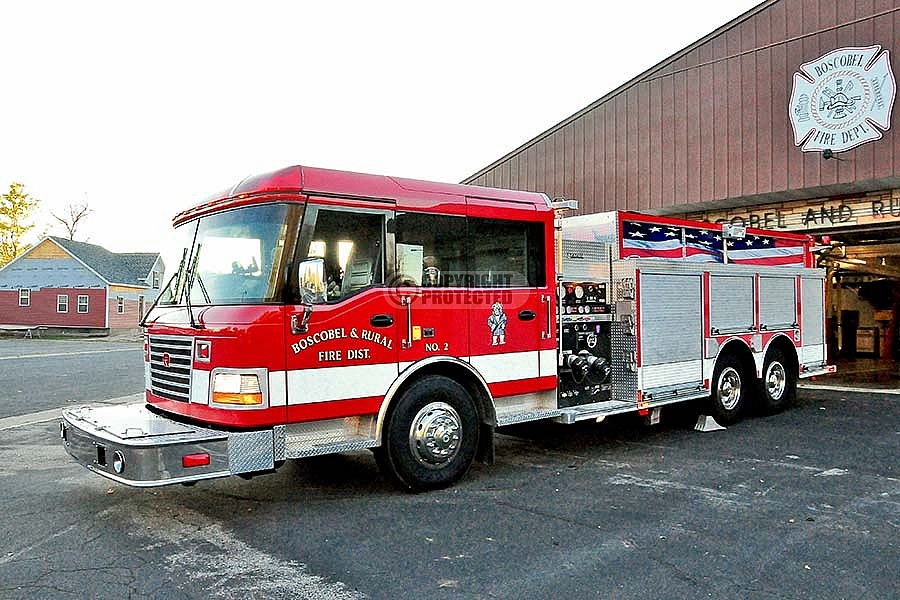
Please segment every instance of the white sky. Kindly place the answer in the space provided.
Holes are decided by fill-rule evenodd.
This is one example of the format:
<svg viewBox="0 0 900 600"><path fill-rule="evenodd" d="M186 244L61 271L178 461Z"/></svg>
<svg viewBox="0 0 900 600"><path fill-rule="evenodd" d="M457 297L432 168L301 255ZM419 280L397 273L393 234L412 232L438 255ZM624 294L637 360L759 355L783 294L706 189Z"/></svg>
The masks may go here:
<svg viewBox="0 0 900 600"><path fill-rule="evenodd" d="M42 202L33 239L44 233L64 235L64 228L53 225L49 210L63 215L66 205L87 200L93 211L75 237L118 252L159 250L175 213L251 174L299 164L453 182L458 182L652 66L758 4L761 0L530 1L313 1L52 1L31 0L0 3L0 191L16 180Z"/></svg>

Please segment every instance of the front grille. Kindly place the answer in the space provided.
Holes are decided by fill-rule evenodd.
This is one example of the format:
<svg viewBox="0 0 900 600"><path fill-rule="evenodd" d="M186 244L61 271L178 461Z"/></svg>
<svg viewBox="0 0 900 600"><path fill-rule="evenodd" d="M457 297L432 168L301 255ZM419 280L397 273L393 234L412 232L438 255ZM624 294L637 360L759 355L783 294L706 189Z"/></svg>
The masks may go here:
<svg viewBox="0 0 900 600"><path fill-rule="evenodd" d="M157 396L176 401L189 402L190 396L193 338L187 337L163 336L154 336L150 335L149 341L151 392Z"/></svg>

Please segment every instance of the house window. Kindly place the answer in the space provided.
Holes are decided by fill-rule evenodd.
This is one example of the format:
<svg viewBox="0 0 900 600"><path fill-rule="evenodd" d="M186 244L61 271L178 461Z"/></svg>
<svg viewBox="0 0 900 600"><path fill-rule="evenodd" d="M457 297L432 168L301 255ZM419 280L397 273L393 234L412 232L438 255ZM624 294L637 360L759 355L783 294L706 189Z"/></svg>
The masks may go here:
<svg viewBox="0 0 900 600"><path fill-rule="evenodd" d="M89 309L89 296L85 295L78 295L78 302L77 313L88 313Z"/></svg>
<svg viewBox="0 0 900 600"><path fill-rule="evenodd" d="M155 289L159 289L160 285L160 273L159 273L155 271L152 274L152 288Z"/></svg>
<svg viewBox="0 0 900 600"><path fill-rule="evenodd" d="M57 313L68 313L68 295L57 295Z"/></svg>
<svg viewBox="0 0 900 600"><path fill-rule="evenodd" d="M124 297L120 296L117 296L116 300L117 306L117 314L124 314L125 312L125 301Z"/></svg>
<svg viewBox="0 0 900 600"><path fill-rule="evenodd" d="M30 295L31 289L19 289L19 307L26 307L30 306Z"/></svg>

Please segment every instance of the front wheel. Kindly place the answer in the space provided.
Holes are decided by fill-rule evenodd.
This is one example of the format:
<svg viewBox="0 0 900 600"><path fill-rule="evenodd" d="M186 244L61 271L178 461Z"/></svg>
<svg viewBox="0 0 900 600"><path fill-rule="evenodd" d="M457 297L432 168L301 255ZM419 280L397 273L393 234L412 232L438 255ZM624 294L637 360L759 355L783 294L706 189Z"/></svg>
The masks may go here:
<svg viewBox="0 0 900 600"><path fill-rule="evenodd" d="M730 425L736 423L742 415L748 394L748 380L744 368L738 359L731 355L727 355L720 358L716 366L712 381L712 388L707 407L711 415L720 425Z"/></svg>
<svg viewBox="0 0 900 600"><path fill-rule="evenodd" d="M412 492L446 487L456 482L467 472L473 461L478 445L479 430L477 413L470 394L457 382L447 377L432 375L415 382L404 392L388 415L381 447L374 449L377 463L384 473Z"/></svg>
<svg viewBox="0 0 900 600"><path fill-rule="evenodd" d="M766 414L772 414L782 411L793 402L796 395L796 377L784 355L780 350L775 349L770 352L765 361L762 374L761 387L760 409Z"/></svg>

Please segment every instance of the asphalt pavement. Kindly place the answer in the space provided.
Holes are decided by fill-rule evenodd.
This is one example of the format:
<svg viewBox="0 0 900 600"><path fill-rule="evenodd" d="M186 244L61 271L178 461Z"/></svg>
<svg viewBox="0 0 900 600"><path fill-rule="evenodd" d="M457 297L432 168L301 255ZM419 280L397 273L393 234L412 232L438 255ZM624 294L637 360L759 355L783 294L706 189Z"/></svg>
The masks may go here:
<svg viewBox="0 0 900 600"><path fill-rule="evenodd" d="M694 432L690 415L663 414L662 424L648 428L627 417L567 426L542 422L505 430L498 436L496 465L476 465L463 481L447 490L415 495L397 491L379 474L368 451L290 462L276 472L247 481L235 478L148 490L124 487L99 478L74 463L62 449L54 420L0 428L0 598L416 598L741 598L882 599L899 597L900 531L900 396L803 388L795 408L771 417L749 419L722 431Z"/></svg>
<svg viewBox="0 0 900 600"><path fill-rule="evenodd" d="M141 338L135 334L106 338L74 339L28 339L0 337L0 418L28 415L32 413L96 402L121 397L140 392L144 386L143 348Z"/></svg>

